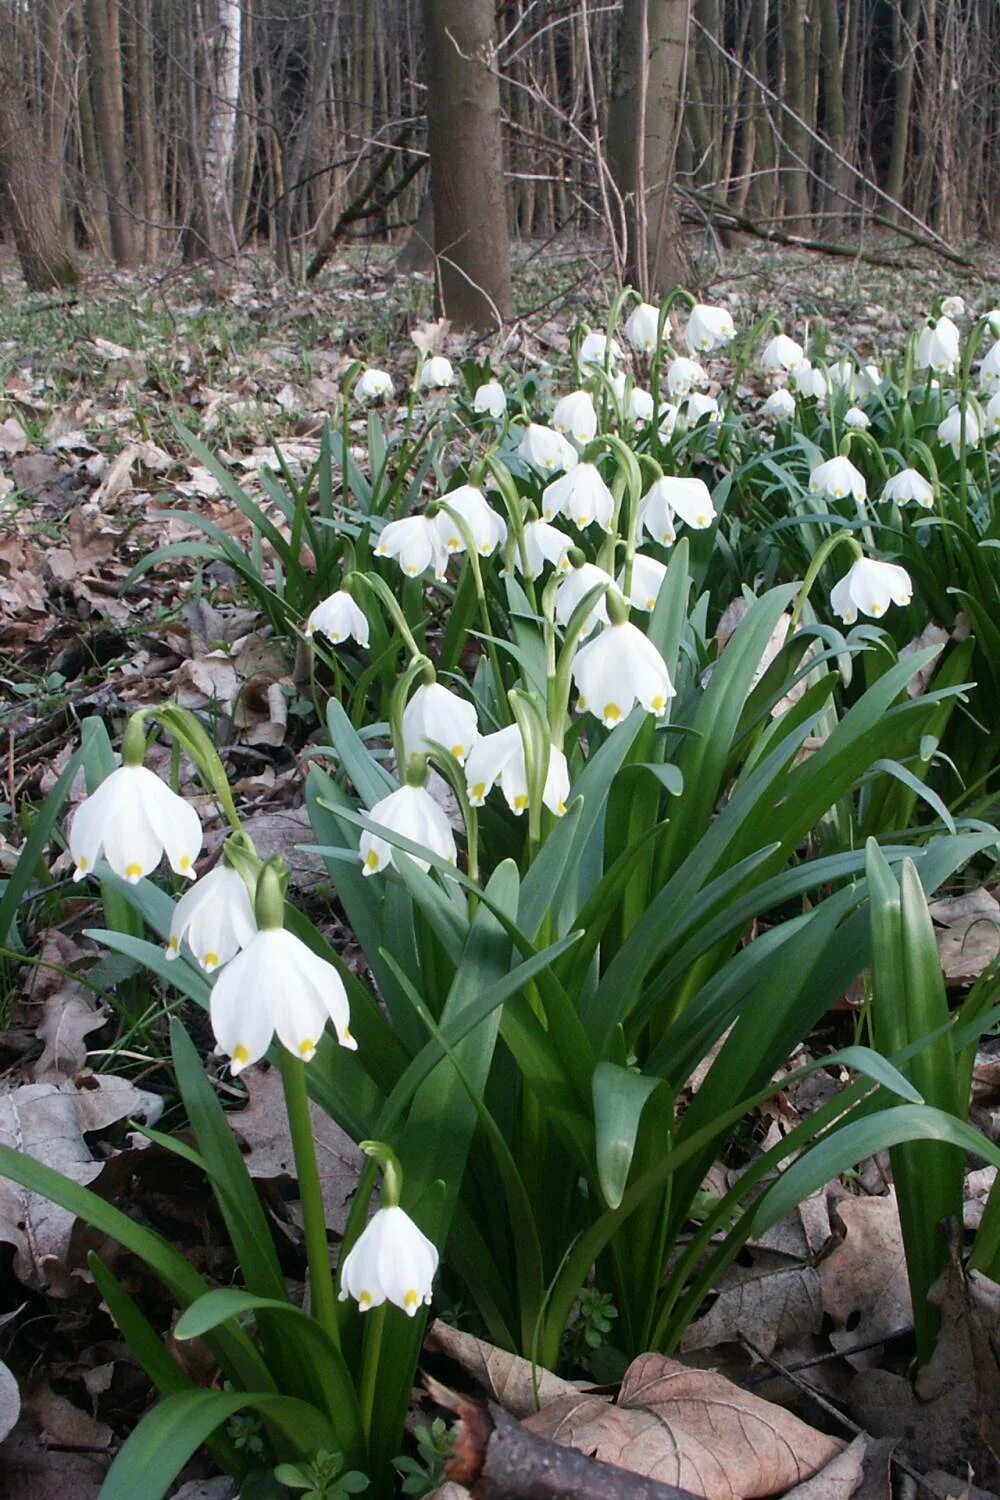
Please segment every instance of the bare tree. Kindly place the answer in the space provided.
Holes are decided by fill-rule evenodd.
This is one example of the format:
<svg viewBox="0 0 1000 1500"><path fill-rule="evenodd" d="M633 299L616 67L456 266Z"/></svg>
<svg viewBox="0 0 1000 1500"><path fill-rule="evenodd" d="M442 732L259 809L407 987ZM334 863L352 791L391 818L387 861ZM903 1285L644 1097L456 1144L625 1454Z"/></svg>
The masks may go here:
<svg viewBox="0 0 1000 1500"><path fill-rule="evenodd" d="M511 278L503 168L499 84L494 68L494 0L424 0L428 131L430 151L438 290L441 311L458 327L486 328L504 321L511 313Z"/></svg>
<svg viewBox="0 0 1000 1500"><path fill-rule="evenodd" d="M130 202L126 164L124 92L120 27L120 8L118 0L87 0L86 6L90 76L98 147L102 166L112 250L116 263L123 267L133 267L138 261L134 222Z"/></svg>

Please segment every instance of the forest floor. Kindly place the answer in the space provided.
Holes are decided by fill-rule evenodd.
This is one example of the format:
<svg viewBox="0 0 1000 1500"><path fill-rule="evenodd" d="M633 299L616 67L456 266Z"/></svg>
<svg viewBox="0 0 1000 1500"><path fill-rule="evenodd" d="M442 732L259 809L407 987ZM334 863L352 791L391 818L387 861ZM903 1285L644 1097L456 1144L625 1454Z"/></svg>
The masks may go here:
<svg viewBox="0 0 1000 1500"><path fill-rule="evenodd" d="M196 540L191 509L239 541L250 542L252 527L184 444L178 421L202 438L252 494L261 466L276 466L275 441L293 470L310 466L345 369L358 360L390 370L400 390L413 374L416 339L437 338L449 358L490 356L494 368L558 377L576 321L602 326L609 296L606 272L587 246L519 250L515 319L501 337L471 345L434 326L431 278L394 276L389 252L351 250L307 290L274 281L261 262L218 298L208 271L91 275L67 301L25 294L11 262L0 266L0 878L13 871L25 834L25 811L49 792L79 739L80 720L97 713L114 729L129 711L171 698L216 716L220 747L261 853L284 852L303 896L322 889L323 871L295 848L304 841L301 753L316 725L307 674L249 605L230 569L177 554L122 590L123 581L152 549ZM870 1345L908 1347L908 1292L892 1198L844 1199L823 1228L801 1215L775 1242L752 1247L752 1294L737 1280L687 1349L826 1422L838 1410L852 1366L833 1349L815 1310L851 1304L850 1359L856 1368ZM78 1269L94 1242L70 1222L49 1225L49 1272L19 1253L0 1307L0 1355L28 1381L25 1415L0 1457L0 1491L26 1499L93 1500L113 1449L147 1401L147 1385ZM749 243L702 271L704 300L728 305L741 329L774 312L799 340L817 326L868 360L899 348L939 294L959 293L981 305L1000 305L1000 264L984 250L974 272L885 241L890 267ZM57 1047L62 1074L114 1065L133 1090L158 1092L165 1061L127 1044L115 1019L82 1031L52 1020L73 1008L75 968L94 976L86 896L62 904L68 920L41 934L31 967L0 961L0 1129L4 1094L39 1079ZM135 1151L123 1120L136 1109L134 1091L101 1136L106 1172L127 1158L145 1209L209 1268L216 1246L193 1184L176 1173L166 1202L157 1150ZM241 1131L262 1182L287 1195L287 1176L274 1135L274 1100L260 1092L244 1113ZM976 1088L980 1124L1000 1137L1000 1061L986 1059ZM993 951L987 936L975 953L962 944L951 982L967 982ZM885 1494L892 1442L874 1447L873 1494ZM227 1496L226 1482L193 1476L187 1498ZM349 1192L354 1159L333 1139L342 1201ZM958 1494L969 1476L920 1480L922 1493ZM942 1377L951 1387L970 1380L967 1345ZM840 1249L816 1266L813 1252L832 1232ZM974 1217L989 1178L972 1183L967 1211ZM63 853L52 878L66 882L70 864ZM114 961L97 980L114 983Z"/></svg>

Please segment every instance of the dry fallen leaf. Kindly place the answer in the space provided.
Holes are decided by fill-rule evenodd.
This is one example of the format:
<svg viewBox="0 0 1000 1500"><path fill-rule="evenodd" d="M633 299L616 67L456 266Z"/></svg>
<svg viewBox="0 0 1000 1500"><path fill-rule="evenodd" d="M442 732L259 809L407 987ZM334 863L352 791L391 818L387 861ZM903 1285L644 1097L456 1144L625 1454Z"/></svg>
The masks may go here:
<svg viewBox="0 0 1000 1500"><path fill-rule="evenodd" d="M937 938L939 953L946 981L949 985L962 986L973 982L1000 953L1000 903L983 887L957 897L930 903L929 909L932 919L938 927Z"/></svg>
<svg viewBox="0 0 1000 1500"><path fill-rule="evenodd" d="M0 1360L0 1444L4 1441L18 1421L21 1407L18 1383L7 1365Z"/></svg>
<svg viewBox="0 0 1000 1500"><path fill-rule="evenodd" d="M761 1256L751 1268L730 1266L708 1313L688 1326L680 1346L684 1352L713 1348L720 1344L745 1339L764 1354L772 1354L776 1348L792 1343L804 1334L818 1333L822 1324L823 1309L821 1304L819 1275L812 1266L782 1264Z"/></svg>
<svg viewBox="0 0 1000 1500"><path fill-rule="evenodd" d="M428 1331L425 1346L450 1358L468 1374L499 1404L516 1417L528 1417L561 1397L577 1397L581 1388L524 1359L436 1319Z"/></svg>
<svg viewBox="0 0 1000 1500"><path fill-rule="evenodd" d="M912 1326L913 1317L902 1236L894 1189L884 1196L846 1197L837 1202L831 1213L842 1221L845 1236L817 1265L823 1308L840 1326L829 1336L836 1349L889 1337ZM855 1361L871 1362L864 1355L849 1356L857 1369L863 1366Z"/></svg>
<svg viewBox="0 0 1000 1500"><path fill-rule="evenodd" d="M812 1476L841 1451L842 1444L808 1426L789 1411L755 1397L713 1371L690 1368L659 1353L637 1357L627 1371L615 1406L596 1396L563 1397L524 1423L531 1430L634 1472L701 1494L708 1500L744 1500L777 1493Z"/></svg>
<svg viewBox="0 0 1000 1500"><path fill-rule="evenodd" d="M869 1442L865 1434L859 1434L847 1447L811 1478L787 1492L783 1500L848 1500L860 1486L865 1476L865 1463Z"/></svg>

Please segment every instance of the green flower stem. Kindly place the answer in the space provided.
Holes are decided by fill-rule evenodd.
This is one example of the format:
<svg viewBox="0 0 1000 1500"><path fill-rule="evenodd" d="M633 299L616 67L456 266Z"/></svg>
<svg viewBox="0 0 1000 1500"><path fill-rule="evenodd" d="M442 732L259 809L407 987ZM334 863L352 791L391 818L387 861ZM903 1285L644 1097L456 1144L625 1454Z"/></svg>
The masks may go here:
<svg viewBox="0 0 1000 1500"><path fill-rule="evenodd" d="M861 547L854 537L844 530L826 539L817 551L809 567L793 608L787 636L790 640L798 626L804 606L813 585L826 561L837 546L844 542L854 553L856 559L861 559L864 555Z"/></svg>
<svg viewBox="0 0 1000 1500"><path fill-rule="evenodd" d="M520 565L524 588L533 608L536 604L533 581L528 578L528 560L524 530L524 519L521 499L512 476L495 452L489 452L483 459L484 468L495 478L507 515L510 535L513 539Z"/></svg>
<svg viewBox="0 0 1000 1500"><path fill-rule="evenodd" d="M242 832L242 824L236 809L226 773L216 749L201 723L192 712L174 704L146 711L158 723L172 734L197 767L204 780L218 799L233 832Z"/></svg>
<svg viewBox="0 0 1000 1500"><path fill-rule="evenodd" d="M439 503L439 508L445 512L456 526L463 541L467 562L472 572L479 610L483 625L486 649L493 671L498 699L502 700L505 690L502 673L482 572L478 550L472 533L464 518L448 505L446 495Z"/></svg>
<svg viewBox="0 0 1000 1500"><path fill-rule="evenodd" d="M364 1315L366 1334L358 1394L362 1425L366 1442L370 1449L373 1424L383 1336L387 1307L385 1302Z"/></svg>
<svg viewBox="0 0 1000 1500"><path fill-rule="evenodd" d="M359 583L373 592L382 604L393 621L403 639L412 658L423 657L423 652L417 643L399 603L383 579L375 573L364 573L356 570L345 578L342 585L350 593Z"/></svg>
<svg viewBox="0 0 1000 1500"><path fill-rule="evenodd" d="M307 1260L309 1269L312 1315L339 1349L340 1335L324 1210L312 1125L310 1117L304 1063L279 1044L277 1049L303 1212Z"/></svg>

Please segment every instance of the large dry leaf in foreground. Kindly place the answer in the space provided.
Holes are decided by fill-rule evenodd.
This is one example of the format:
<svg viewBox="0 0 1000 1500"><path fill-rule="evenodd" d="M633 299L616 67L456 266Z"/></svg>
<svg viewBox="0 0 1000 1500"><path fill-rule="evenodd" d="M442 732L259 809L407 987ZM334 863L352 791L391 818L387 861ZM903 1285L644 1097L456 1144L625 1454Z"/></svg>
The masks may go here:
<svg viewBox="0 0 1000 1500"><path fill-rule="evenodd" d="M834 1348L845 1349L904 1331L912 1325L912 1308L895 1189L882 1197L845 1197L836 1204L836 1214L844 1228L844 1237L818 1265L823 1310L841 1326L830 1335Z"/></svg>
<svg viewBox="0 0 1000 1500"><path fill-rule="evenodd" d="M812 1428L791 1413L746 1392L714 1371L694 1369L659 1354L644 1354L628 1368L615 1406L595 1396L563 1397L525 1422L533 1431L596 1456L602 1460L715 1500L744 1500L777 1493L812 1476L840 1452L842 1444Z"/></svg>
<svg viewBox="0 0 1000 1500"><path fill-rule="evenodd" d="M452 1359L468 1374L499 1404L516 1417L526 1417L564 1396L579 1396L579 1387L522 1358L436 1319L428 1332L425 1346Z"/></svg>

